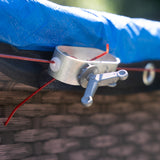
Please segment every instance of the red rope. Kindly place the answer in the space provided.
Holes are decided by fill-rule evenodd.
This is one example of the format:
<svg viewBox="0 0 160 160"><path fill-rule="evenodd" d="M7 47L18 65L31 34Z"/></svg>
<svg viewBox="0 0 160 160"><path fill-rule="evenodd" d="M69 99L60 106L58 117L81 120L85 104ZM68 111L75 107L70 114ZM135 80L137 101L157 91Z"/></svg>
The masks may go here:
<svg viewBox="0 0 160 160"><path fill-rule="evenodd" d="M46 83L38 89L24 100L19 104L18 104L9 116L7 120L4 124L6 127L7 125L8 124L10 120L18 109L19 108L27 101L31 98L41 90L48 85L54 81L56 80L54 78L52 79L48 82Z"/></svg>
<svg viewBox="0 0 160 160"><path fill-rule="evenodd" d="M54 61L41 59L32 58L26 57L16 56L12 55L0 54L0 58L13 59L19 60L30 61L35 62L48 63L56 63Z"/></svg>
<svg viewBox="0 0 160 160"><path fill-rule="evenodd" d="M46 63L55 63L54 61L41 59L32 58L19 56L9 55L4 54L0 54L0 58L13 59L27 61L37 62ZM48 85L54 81L56 79L53 79L51 80L38 89L24 100L19 104L17 105L10 115L7 120L4 124L6 127L7 125L8 124L10 120L18 109L19 108L27 101L31 98L41 90Z"/></svg>
<svg viewBox="0 0 160 160"><path fill-rule="evenodd" d="M109 44L106 44L106 51L103 53L91 59L90 61L93 61L100 58L109 53Z"/></svg>
<svg viewBox="0 0 160 160"><path fill-rule="evenodd" d="M48 82L38 89L24 100L16 106L14 110L13 110L4 124L6 126L7 126L9 122L17 110L27 101L35 95L41 90L48 85L54 81L55 80L54 78ZM35 62L50 63L56 63L53 61L45 60L41 59L37 59L33 58L23 57L10 55L0 54L0 58L14 59L19 60L31 61ZM96 60L96 59L100 58L105 55L109 52L109 46L107 43L106 48L106 52L103 53L91 59L90 61Z"/></svg>

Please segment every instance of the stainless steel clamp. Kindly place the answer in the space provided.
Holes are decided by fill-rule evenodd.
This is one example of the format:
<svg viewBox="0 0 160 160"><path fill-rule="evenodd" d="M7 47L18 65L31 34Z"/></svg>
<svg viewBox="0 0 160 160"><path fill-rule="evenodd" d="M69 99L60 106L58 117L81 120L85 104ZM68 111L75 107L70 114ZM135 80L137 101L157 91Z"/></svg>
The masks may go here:
<svg viewBox="0 0 160 160"><path fill-rule="evenodd" d="M87 107L92 105L93 101L93 97L96 91L99 86L104 86L115 87L118 80L125 80L128 76L128 75L127 71L123 70L118 71L116 72L117 67L120 62L121 61L117 58L109 54L105 55L104 57L99 59L95 61L90 61L93 57L98 55L104 52L104 51L98 49L81 47L62 46L58 46L55 50L52 60L54 60L56 64L50 64L49 71L49 73L51 76L64 83L72 85L80 85L84 88L86 88L84 95L81 100L82 104Z"/></svg>

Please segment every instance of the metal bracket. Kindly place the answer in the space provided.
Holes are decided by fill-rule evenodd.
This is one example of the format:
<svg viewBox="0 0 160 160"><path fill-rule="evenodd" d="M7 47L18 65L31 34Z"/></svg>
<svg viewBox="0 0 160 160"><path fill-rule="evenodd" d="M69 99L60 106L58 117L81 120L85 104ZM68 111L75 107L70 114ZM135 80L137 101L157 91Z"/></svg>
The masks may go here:
<svg viewBox="0 0 160 160"><path fill-rule="evenodd" d="M82 99L82 103L86 106L90 106L93 102L92 98L96 91L99 86L107 86L114 87L119 79L123 79L124 81L128 75L127 71L121 71L115 72L120 61L119 59L110 54L106 54L106 55L99 59L94 61L90 61L92 58L106 51L103 51L98 49L92 48L81 47L63 46L57 46L55 50L53 55L53 59L55 62L55 64L50 64L49 70L49 74L56 79L64 83L72 85L80 85L86 89L84 96Z"/></svg>
<svg viewBox="0 0 160 160"><path fill-rule="evenodd" d="M83 68L87 65L94 65L98 68L98 72L99 74L102 73L115 71L120 61L119 59L115 57L110 54L105 55L104 57L99 59L95 61L90 61L92 58L106 51L103 51L98 49L92 48L81 47L63 46L57 46L55 49L53 56L53 60L57 60L55 64L50 64L49 70L49 74L56 79L64 83L72 85L76 85L76 86L80 85L79 83L78 76L82 68Z"/></svg>

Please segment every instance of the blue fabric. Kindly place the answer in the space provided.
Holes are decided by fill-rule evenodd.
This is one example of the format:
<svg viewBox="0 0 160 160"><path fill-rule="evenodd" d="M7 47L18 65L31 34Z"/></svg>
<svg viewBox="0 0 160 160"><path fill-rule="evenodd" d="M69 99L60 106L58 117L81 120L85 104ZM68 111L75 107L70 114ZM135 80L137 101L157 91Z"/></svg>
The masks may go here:
<svg viewBox="0 0 160 160"><path fill-rule="evenodd" d="M0 0L0 41L8 43L13 45L21 49L31 50L52 51L56 45L62 45L81 46L98 48L104 50L107 42L110 46L110 53L120 58L122 63L126 63L137 62L145 60L160 60L160 22L153 21L142 19L135 19L103 12L100 12L72 7L62 6L48 1L42 0Z"/></svg>

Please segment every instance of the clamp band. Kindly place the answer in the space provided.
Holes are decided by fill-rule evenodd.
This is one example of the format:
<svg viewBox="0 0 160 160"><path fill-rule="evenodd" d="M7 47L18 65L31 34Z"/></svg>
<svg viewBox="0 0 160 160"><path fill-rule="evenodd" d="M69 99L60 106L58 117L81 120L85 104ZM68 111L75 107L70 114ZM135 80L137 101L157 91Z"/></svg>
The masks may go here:
<svg viewBox="0 0 160 160"><path fill-rule="evenodd" d="M54 64L50 64L49 73L51 76L60 81L67 84L74 85L81 85L79 84L78 75L79 75L82 68L87 65L93 65L97 67L98 69L97 75L98 74L103 74L101 73L111 72L115 71L120 61L119 59L115 57L110 54L105 55L104 57L99 59L95 61L89 61L89 60L98 55L104 52L104 51L98 49L82 47L62 46L57 46L55 49L53 56L54 58L58 58L61 62L61 66L59 66L59 70L56 70L56 73L53 69L52 71L52 65L56 65L56 63Z"/></svg>

